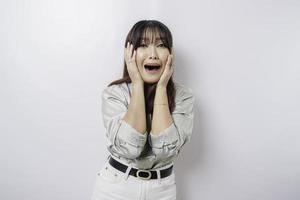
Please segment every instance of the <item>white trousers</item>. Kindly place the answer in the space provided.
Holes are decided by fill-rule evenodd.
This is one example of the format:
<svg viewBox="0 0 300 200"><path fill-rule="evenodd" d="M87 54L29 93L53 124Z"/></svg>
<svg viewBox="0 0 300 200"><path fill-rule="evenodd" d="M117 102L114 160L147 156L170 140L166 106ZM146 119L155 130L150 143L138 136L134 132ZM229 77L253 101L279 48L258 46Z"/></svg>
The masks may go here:
<svg viewBox="0 0 300 200"><path fill-rule="evenodd" d="M111 166L107 160L103 167L97 173L96 179L92 195L91 200L176 200L176 186L174 169L173 167L172 174L164 178L153 179L145 180L140 179L131 175L128 175L131 168L132 167L128 167L126 174L120 171ZM157 177L160 177L159 173Z"/></svg>

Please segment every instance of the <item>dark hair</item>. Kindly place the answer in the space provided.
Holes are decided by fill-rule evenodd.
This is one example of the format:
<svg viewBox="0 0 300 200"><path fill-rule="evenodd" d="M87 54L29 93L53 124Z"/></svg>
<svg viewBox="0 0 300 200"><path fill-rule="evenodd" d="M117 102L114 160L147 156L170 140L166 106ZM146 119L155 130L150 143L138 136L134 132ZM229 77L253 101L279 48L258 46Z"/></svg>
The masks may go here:
<svg viewBox="0 0 300 200"><path fill-rule="evenodd" d="M171 54L173 45L172 35L170 31L167 26L160 22L156 20L141 20L136 23L131 29L128 34L125 41L124 48L128 42L132 43L135 51L139 47L141 39L146 33L148 31L155 33L155 32L159 33L160 38L165 46ZM153 113L153 106L157 83L152 83L152 84L144 82L145 101L146 109L146 114ZM171 76L167 85L167 93L170 112L171 113L175 110L175 96L176 92L174 83L172 77L174 76ZM130 76L129 76L126 63L124 58L123 77L110 83L108 86L124 83L124 82L129 83L131 82Z"/></svg>

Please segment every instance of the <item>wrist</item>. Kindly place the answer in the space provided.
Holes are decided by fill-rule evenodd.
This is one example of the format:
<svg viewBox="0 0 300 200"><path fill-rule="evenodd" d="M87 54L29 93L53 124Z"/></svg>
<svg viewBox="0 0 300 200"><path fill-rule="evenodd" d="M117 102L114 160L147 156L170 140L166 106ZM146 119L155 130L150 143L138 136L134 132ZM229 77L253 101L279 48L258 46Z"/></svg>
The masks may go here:
<svg viewBox="0 0 300 200"><path fill-rule="evenodd" d="M161 85L157 85L156 90L166 91L167 88L165 87L167 86Z"/></svg>
<svg viewBox="0 0 300 200"><path fill-rule="evenodd" d="M154 105L156 105L167 106L169 104L167 103L154 103Z"/></svg>
<svg viewBox="0 0 300 200"><path fill-rule="evenodd" d="M142 82L132 82L132 87L144 87L144 83Z"/></svg>

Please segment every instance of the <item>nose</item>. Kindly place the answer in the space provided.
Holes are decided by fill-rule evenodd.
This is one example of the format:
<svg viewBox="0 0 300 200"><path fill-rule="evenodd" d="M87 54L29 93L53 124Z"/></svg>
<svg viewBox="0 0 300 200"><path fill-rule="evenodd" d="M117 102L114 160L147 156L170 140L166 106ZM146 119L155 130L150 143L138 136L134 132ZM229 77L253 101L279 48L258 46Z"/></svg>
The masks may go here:
<svg viewBox="0 0 300 200"><path fill-rule="evenodd" d="M150 46L150 59L158 59L158 55L157 54L156 49L153 45L151 48Z"/></svg>

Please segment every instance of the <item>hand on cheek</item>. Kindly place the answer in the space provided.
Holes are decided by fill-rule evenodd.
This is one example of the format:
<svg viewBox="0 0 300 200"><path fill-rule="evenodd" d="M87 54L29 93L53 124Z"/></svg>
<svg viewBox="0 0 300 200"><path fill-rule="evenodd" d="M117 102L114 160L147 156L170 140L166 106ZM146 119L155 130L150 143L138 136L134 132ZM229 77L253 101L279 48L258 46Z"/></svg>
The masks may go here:
<svg viewBox="0 0 300 200"><path fill-rule="evenodd" d="M125 60L128 72L128 73L133 84L136 84L143 83L143 80L140 74L140 71L137 66L136 59L136 50L133 49L133 45L128 42L126 47L125 48L124 52L125 56Z"/></svg>
<svg viewBox="0 0 300 200"><path fill-rule="evenodd" d="M174 69L172 66L173 55L171 54L169 54L167 60L163 74L161 76L159 81L158 82L157 86L161 86L166 87L171 76L172 76Z"/></svg>

